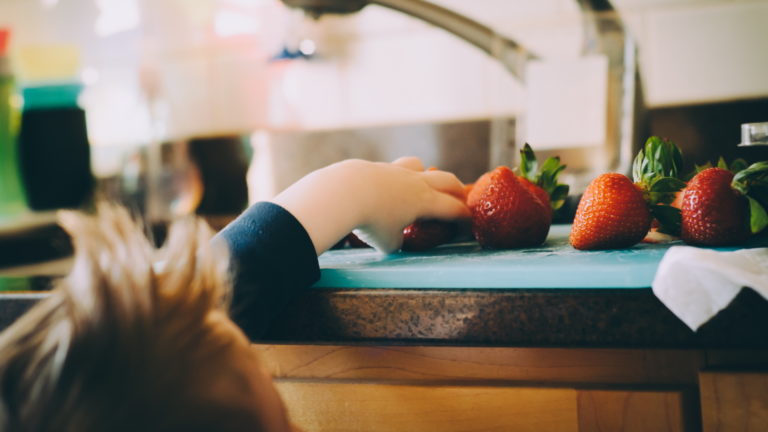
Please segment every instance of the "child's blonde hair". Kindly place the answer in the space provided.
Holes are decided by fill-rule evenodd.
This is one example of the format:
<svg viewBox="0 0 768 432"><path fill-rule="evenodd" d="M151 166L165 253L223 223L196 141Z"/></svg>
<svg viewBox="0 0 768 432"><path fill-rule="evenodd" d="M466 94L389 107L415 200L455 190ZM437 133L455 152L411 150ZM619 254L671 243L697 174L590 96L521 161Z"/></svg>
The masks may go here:
<svg viewBox="0 0 768 432"><path fill-rule="evenodd" d="M216 362L235 342L235 336L218 328L216 322L225 316L229 294L227 249L211 244L212 231L204 222L193 218L171 226L164 248L155 249L124 209L101 205L97 217L70 212L61 214L60 222L72 237L76 250L72 271L47 297L0 335L0 431L169 431L238 430L245 424L250 431L260 430L257 415L253 411L236 408L215 397L217 382L234 378Z"/></svg>

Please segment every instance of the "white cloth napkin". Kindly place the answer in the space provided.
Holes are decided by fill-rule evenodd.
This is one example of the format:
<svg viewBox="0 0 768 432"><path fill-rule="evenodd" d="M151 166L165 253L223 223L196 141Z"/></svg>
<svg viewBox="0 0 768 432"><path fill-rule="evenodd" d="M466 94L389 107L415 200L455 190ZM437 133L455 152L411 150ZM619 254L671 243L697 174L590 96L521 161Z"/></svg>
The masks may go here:
<svg viewBox="0 0 768 432"><path fill-rule="evenodd" d="M673 246L666 253L661 261L652 285L653 291L663 304L694 331L728 305L743 287L750 287L768 299L768 248L743 249L735 251L726 252L687 246Z"/></svg>

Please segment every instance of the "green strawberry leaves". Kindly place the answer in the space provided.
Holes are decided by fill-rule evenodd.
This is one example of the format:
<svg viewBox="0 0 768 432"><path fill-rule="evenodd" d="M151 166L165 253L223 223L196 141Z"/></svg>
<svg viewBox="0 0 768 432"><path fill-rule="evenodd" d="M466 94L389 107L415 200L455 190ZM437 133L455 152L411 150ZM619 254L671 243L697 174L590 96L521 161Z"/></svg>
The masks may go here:
<svg viewBox="0 0 768 432"><path fill-rule="evenodd" d="M529 144L525 143L524 148L520 150L521 158L521 163L520 167L521 175L533 183L536 183L538 171L538 163L534 152Z"/></svg>
<svg viewBox="0 0 768 432"><path fill-rule="evenodd" d="M653 204L670 204L674 200L676 192L682 189L686 186L686 182L674 177L659 177L652 180L647 190L650 199Z"/></svg>
<svg viewBox="0 0 768 432"><path fill-rule="evenodd" d="M680 210L674 207L667 205L661 205L658 204L650 206L650 211L653 218L659 221L660 224L658 230L659 232L675 236L679 236L680 234L682 222L682 218Z"/></svg>
<svg viewBox="0 0 768 432"><path fill-rule="evenodd" d="M633 181L644 187L648 187L653 181L659 177L669 177L678 178L683 164L681 151L672 141L655 136L651 136L646 142L644 149L641 149L635 158L633 164Z"/></svg>
<svg viewBox="0 0 768 432"><path fill-rule="evenodd" d="M695 165L695 170L687 176L688 181L697 174L704 170L709 168L716 167L730 171L736 173L746 169L749 165L747 161L743 159L739 158L733 160L730 165L726 162L722 155L718 160L717 164L713 165L710 161L702 165Z"/></svg>
<svg viewBox="0 0 768 432"><path fill-rule="evenodd" d="M674 201L676 193L685 187L686 183L680 178L683 163L681 151L672 141L655 136L651 136L646 142L644 148L640 150L633 162L633 179L642 189L652 215L660 224L659 231L666 234L679 235L681 223L681 215L680 210L669 205Z"/></svg>
<svg viewBox="0 0 768 432"><path fill-rule="evenodd" d="M564 204L569 192L569 185L565 184L558 184L550 194L551 206L553 210L557 210L561 208Z"/></svg>
<svg viewBox="0 0 768 432"><path fill-rule="evenodd" d="M557 210L561 208L565 202L569 191L569 186L565 184L559 183L557 179L559 175L566 167L566 165L561 165L559 157L549 157L539 166L535 153L527 142L520 151L521 157L520 172L523 177L542 188L550 197L551 206L553 210Z"/></svg>
<svg viewBox="0 0 768 432"><path fill-rule="evenodd" d="M750 210L750 226L752 233L756 234L760 232L768 226L768 212L765 211L768 206L768 161L764 161L755 163L743 170L735 174L732 183L732 187L743 195L748 198Z"/></svg>
<svg viewBox="0 0 768 432"><path fill-rule="evenodd" d="M750 210L750 228L753 234L756 234L762 231L768 224L768 213L766 213L765 207L753 198L748 196L747 198L749 202Z"/></svg>
<svg viewBox="0 0 768 432"><path fill-rule="evenodd" d="M746 169L750 166L749 165L747 161L743 159L739 158L737 158L732 161L728 169L733 172L737 173Z"/></svg>

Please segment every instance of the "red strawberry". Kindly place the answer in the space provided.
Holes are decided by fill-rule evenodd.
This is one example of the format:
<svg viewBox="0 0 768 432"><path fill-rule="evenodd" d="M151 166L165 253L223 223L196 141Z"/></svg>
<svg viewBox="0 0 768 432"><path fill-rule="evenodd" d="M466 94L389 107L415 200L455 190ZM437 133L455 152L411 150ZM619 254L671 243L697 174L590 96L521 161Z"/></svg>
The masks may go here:
<svg viewBox="0 0 768 432"><path fill-rule="evenodd" d="M551 204L550 195L542 188L533 183L529 180L522 176L517 176L523 186L525 187L545 205L547 216L550 220L552 217L553 210Z"/></svg>
<svg viewBox="0 0 768 432"><path fill-rule="evenodd" d="M710 164L696 167L698 172L688 184L683 194L682 213L682 237L685 242L698 245L713 246L735 245L744 241L752 234L760 233L768 224L768 161L759 162L748 166L744 160L736 159L729 165L721 158L715 168Z"/></svg>
<svg viewBox="0 0 768 432"><path fill-rule="evenodd" d="M631 246L641 241L648 231L651 223L651 215L641 190L626 176L616 173L608 173L600 176L593 180L585 191L579 203L570 236L570 242L575 248L584 250L622 248Z"/></svg>
<svg viewBox="0 0 768 432"><path fill-rule="evenodd" d="M403 243L401 249L404 251L424 251L449 242L453 239L457 231L457 226L455 223L438 220L419 220L408 226L404 230Z"/></svg>
<svg viewBox="0 0 768 432"><path fill-rule="evenodd" d="M681 237L686 243L698 245L716 246L731 245L741 243L750 236L749 217L749 204L746 198L731 186L734 176L733 172L720 168L709 168L702 171L692 178L684 192L682 206L682 222Z"/></svg>
<svg viewBox="0 0 768 432"><path fill-rule="evenodd" d="M473 218L473 232L480 245L487 248L516 248L537 246L544 242L548 233L551 222L551 214L543 203L528 188L524 186L513 172L509 168L501 166L497 168L489 174L487 187L480 191L476 185L474 191L480 192L480 197L472 208Z"/></svg>

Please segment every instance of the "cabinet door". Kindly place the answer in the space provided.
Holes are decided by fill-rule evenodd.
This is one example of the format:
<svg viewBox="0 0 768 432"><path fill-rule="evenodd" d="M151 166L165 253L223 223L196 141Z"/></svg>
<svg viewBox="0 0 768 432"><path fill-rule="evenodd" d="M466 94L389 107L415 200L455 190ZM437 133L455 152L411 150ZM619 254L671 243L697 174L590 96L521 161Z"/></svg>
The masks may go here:
<svg viewBox="0 0 768 432"><path fill-rule="evenodd" d="M683 415L683 393L678 391L632 391L610 390L581 390L578 396L579 428L580 432L649 432L658 431L681 432L685 430Z"/></svg>
<svg viewBox="0 0 768 432"><path fill-rule="evenodd" d="M728 432L732 431L747 432L763 432L768 431L768 372L701 372L700 377L700 386L703 432Z"/></svg>
<svg viewBox="0 0 768 432"><path fill-rule="evenodd" d="M682 393L674 391L582 390L567 388L547 388L461 385L423 385L326 381L278 380L277 385L287 405L292 421L307 431L330 432L362 431L375 432L430 431L451 432L490 431L625 432L683 432Z"/></svg>
<svg viewBox="0 0 768 432"><path fill-rule="evenodd" d="M420 432L529 431L533 432L548 431L578 432L576 391L571 389L510 388L489 386L415 385L357 383L278 382L277 387L286 403L292 421L306 432Z"/></svg>

